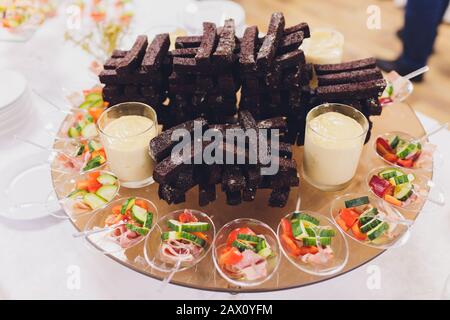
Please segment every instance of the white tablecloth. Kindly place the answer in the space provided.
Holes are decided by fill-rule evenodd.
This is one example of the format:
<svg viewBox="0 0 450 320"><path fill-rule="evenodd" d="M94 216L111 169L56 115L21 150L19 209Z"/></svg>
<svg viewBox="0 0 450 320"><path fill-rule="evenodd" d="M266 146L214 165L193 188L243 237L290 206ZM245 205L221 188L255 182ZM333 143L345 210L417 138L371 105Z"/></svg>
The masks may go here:
<svg viewBox="0 0 450 320"><path fill-rule="evenodd" d="M419 216L408 243L402 247L390 250L366 265L340 277L308 287L271 293L230 295L225 293L208 292L169 285L162 289L159 281L144 276L124 267L101 254L88 250L80 240L72 237L74 229L69 222L47 217L34 221L16 221L0 217L0 299L36 298L85 299L167 299L171 298L186 299L281 299L285 298L310 299L333 298L355 299L410 298L441 298L446 280L450 273L450 257L449 253L450 233L450 208L448 204ZM26 43L0 43L0 68L11 68L21 71L28 79L32 88L53 101L60 101L62 87L74 90L87 88L97 80L88 73L90 58L72 45L63 42L65 18L63 14L49 21ZM24 159L32 159L38 150L28 145L17 143L10 137L0 137L0 178ZM55 114L54 108L37 96L33 95L34 117L19 134L43 142L42 127L47 122L50 114ZM150 8L148 0L138 11L137 18L145 23L142 28L147 28L151 24L165 24L176 16L170 13L175 1L165 0ZM450 176L450 167L448 162L435 170L435 182L445 190L446 198L450 199L448 180ZM450 133L444 130L430 139L439 146L445 159L450 159ZM429 130L435 126L436 122L419 113L423 126ZM79 274L79 287L73 281L73 274ZM38 181L30 181L30 184L38 186Z"/></svg>

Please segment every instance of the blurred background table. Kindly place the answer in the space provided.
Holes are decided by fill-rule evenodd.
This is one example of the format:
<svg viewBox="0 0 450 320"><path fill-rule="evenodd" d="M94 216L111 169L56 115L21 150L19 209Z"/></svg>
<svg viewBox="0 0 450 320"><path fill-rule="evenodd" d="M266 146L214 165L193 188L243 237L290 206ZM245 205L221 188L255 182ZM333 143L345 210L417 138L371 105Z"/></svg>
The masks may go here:
<svg viewBox="0 0 450 320"><path fill-rule="evenodd" d="M81 240L72 238L73 226L69 223L51 217L47 217L32 221L17 221L0 217L0 238L3 245L0 251L1 271L4 276L0 278L0 299L37 298L99 299L103 298L118 299L210 299L214 298L249 299L271 299L294 298L304 299L339 298L358 299L407 298L441 298L445 282L450 273L450 257L447 253L450 240L450 205L437 210L420 215L413 229L410 241L403 247L388 251L365 266L335 279L304 288L272 293L230 295L196 290L170 285L161 290L161 283L130 270L99 254L86 249ZM239 1L246 11L247 24L258 24L263 32L272 11L283 11L289 24L305 20L313 27L318 26L333 27L342 32L346 38L345 52L348 59L376 55L394 58L400 49L400 44L395 37L395 31L402 25L402 11L394 6L392 1L362 1L338 0L331 2L307 0L282 0L276 1L261 0L257 1ZM92 58L62 39L67 17L63 6L58 16L46 22L27 43L0 43L0 68L11 68L21 71L27 78L32 87L48 98L57 101L61 87L79 90L87 88L96 83L96 77L88 70ZM450 73L446 53L450 46L448 42L450 31L448 26L442 26L435 53L430 62L431 69L424 83L417 86L409 101L416 111L425 128L429 130L438 123L450 120L450 94L446 90L450 84ZM184 6L187 1L181 0L152 1L136 0L136 20L143 23L132 32L140 33L142 29L165 24L179 19L172 8ZM38 150L16 142L10 137L0 137L0 172L5 172L24 160L32 158ZM20 133L38 140L42 138L40 134L49 114L54 113L54 108L38 96L33 95L34 117ZM379 5L382 10L382 30L370 30L366 28L367 6L371 4ZM450 198L449 187L450 167L447 160L445 165L435 170L435 182L442 186L446 192L446 199ZM450 159L450 131L443 131L430 139L438 145L445 159ZM74 272L80 274L80 288L74 288L70 285ZM375 288L370 285L377 273L380 277L380 286Z"/></svg>

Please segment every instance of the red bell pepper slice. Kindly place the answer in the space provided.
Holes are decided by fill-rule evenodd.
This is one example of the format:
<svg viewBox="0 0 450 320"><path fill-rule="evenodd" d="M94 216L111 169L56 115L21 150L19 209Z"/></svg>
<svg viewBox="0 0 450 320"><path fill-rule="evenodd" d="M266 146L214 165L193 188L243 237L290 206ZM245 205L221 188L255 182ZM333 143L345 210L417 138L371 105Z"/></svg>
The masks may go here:
<svg viewBox="0 0 450 320"><path fill-rule="evenodd" d="M290 237L286 234L282 234L280 238L281 238L281 241L283 245L284 243L284 248L292 255L297 257L298 256L302 254L302 251L301 251L299 246L296 243L294 239Z"/></svg>
<svg viewBox="0 0 450 320"><path fill-rule="evenodd" d="M89 180L95 180L100 176L100 172L99 171L96 171L92 172L88 174Z"/></svg>
<svg viewBox="0 0 450 320"><path fill-rule="evenodd" d="M120 214L121 212L122 205L117 205L112 207L112 212L116 215Z"/></svg>
<svg viewBox="0 0 450 320"><path fill-rule="evenodd" d="M413 166L413 161L414 163L413 159L398 159L397 162L400 166L409 168Z"/></svg>
<svg viewBox="0 0 450 320"><path fill-rule="evenodd" d="M293 235L292 226L291 222L287 219L286 218L282 218L281 221L281 225L282 233L287 235L288 236L293 239L294 238Z"/></svg>
<svg viewBox="0 0 450 320"><path fill-rule="evenodd" d="M87 188L89 192L94 193L101 187L102 187L102 184L95 179L96 180L89 180L88 182L88 186Z"/></svg>
<svg viewBox="0 0 450 320"><path fill-rule="evenodd" d="M357 220L359 216L359 213L355 210L352 208L342 208L340 211L340 218L345 222L346 226L350 228L351 227L354 225Z"/></svg>
<svg viewBox="0 0 450 320"><path fill-rule="evenodd" d="M344 231L348 231L349 229L349 228L346 224L344 220L339 216L335 218L336 222Z"/></svg>
<svg viewBox="0 0 450 320"><path fill-rule="evenodd" d="M383 158L388 161L388 162L393 163L395 164L398 160L398 158L395 154L391 153L387 153L383 155Z"/></svg>
<svg viewBox="0 0 450 320"><path fill-rule="evenodd" d="M367 236L366 234L362 233L358 224L359 223L355 223L352 227L351 229L353 234L355 237L356 238L360 240L366 240Z"/></svg>
<svg viewBox="0 0 450 320"><path fill-rule="evenodd" d="M395 153L393 149L390 146L388 142L384 139L380 137L376 139L376 148L378 153L382 156L383 156L388 153L394 154Z"/></svg>
<svg viewBox="0 0 450 320"><path fill-rule="evenodd" d="M299 248L300 252L300 255L304 255L309 253L310 254L314 254L318 253L318 248L315 246L303 246Z"/></svg>
<svg viewBox="0 0 450 320"><path fill-rule="evenodd" d="M238 234L242 234L255 235L255 234L251 229L247 227L242 227L244 228L237 228L230 232L227 239L227 246L231 246L235 239L236 241Z"/></svg>

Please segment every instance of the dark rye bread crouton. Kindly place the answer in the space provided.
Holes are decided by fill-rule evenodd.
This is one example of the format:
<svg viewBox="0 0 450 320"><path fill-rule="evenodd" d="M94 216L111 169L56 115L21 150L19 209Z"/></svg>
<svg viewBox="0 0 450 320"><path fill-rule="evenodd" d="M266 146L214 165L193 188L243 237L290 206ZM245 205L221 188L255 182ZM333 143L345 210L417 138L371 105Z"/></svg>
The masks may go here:
<svg viewBox="0 0 450 320"><path fill-rule="evenodd" d="M185 48L175 49L168 52L168 56L175 57L181 57L190 58L194 58L197 53L198 49L197 47L193 48Z"/></svg>
<svg viewBox="0 0 450 320"><path fill-rule="evenodd" d="M122 58L126 56L124 55L126 55L128 51L124 50L120 50L116 49L112 52L111 58Z"/></svg>
<svg viewBox="0 0 450 320"><path fill-rule="evenodd" d="M238 166L226 166L223 171L222 180L222 188L223 190L232 192L239 191L243 190L246 184L245 181L245 177L240 167Z"/></svg>
<svg viewBox="0 0 450 320"><path fill-rule="evenodd" d="M291 34L287 35L284 36L277 50L277 54L281 54L300 48L298 47L302 44L304 37L304 35L302 31L298 31Z"/></svg>
<svg viewBox="0 0 450 320"><path fill-rule="evenodd" d="M287 129L287 122L285 118L283 117L274 117L268 119L262 120L257 123L258 128L261 129L278 129L283 131Z"/></svg>
<svg viewBox="0 0 450 320"><path fill-rule="evenodd" d="M196 58L195 58L174 57L173 60L173 71L178 72L176 73L198 74L213 74L215 70L214 69L213 67L207 65L203 65L199 64ZM196 57L199 54L197 53Z"/></svg>
<svg viewBox="0 0 450 320"><path fill-rule="evenodd" d="M212 55L217 41L217 32L216 27L214 23L204 22L203 25L203 33L202 40L198 49L195 59L198 65L205 65L209 64Z"/></svg>
<svg viewBox="0 0 450 320"><path fill-rule="evenodd" d="M170 41L168 33L164 33L156 35L151 43L148 47L146 52L143 58L142 65L143 70L148 72L151 71L155 71L159 69L168 50L170 46Z"/></svg>
<svg viewBox="0 0 450 320"><path fill-rule="evenodd" d="M222 28L216 49L212 56L214 64L215 63L226 65L233 63L234 58L234 52L236 45L234 19L227 19L224 24L223 28Z"/></svg>
<svg viewBox="0 0 450 320"><path fill-rule="evenodd" d="M308 24L304 22L300 23L290 27L284 29L284 35L288 35L299 31L303 32L304 38L309 38L310 36L310 29Z"/></svg>
<svg viewBox="0 0 450 320"><path fill-rule="evenodd" d="M194 126L194 122L196 122L204 129L207 125L207 121L202 118L197 118L197 119L185 122L181 124L164 131L150 141L150 156L158 162L169 156L173 147L179 142L171 140L172 135L176 130L183 129L188 131L191 136L193 134Z"/></svg>
<svg viewBox="0 0 450 320"><path fill-rule="evenodd" d="M198 48L200 45L202 40L202 36L179 36L181 37L177 37L175 41L175 47L176 49L187 48Z"/></svg>
<svg viewBox="0 0 450 320"><path fill-rule="evenodd" d="M351 71L321 75L317 76L319 86L323 86L339 84L363 82L373 80L382 79L383 77L381 71L377 68L373 68L371 69L367 69Z"/></svg>
<svg viewBox="0 0 450 320"><path fill-rule="evenodd" d="M257 46L258 38L258 34L259 32L257 26L250 26L252 27L247 27L245 31L242 39L240 45L240 55L239 60L240 66L244 72L251 72L256 71L256 60L255 55Z"/></svg>
<svg viewBox="0 0 450 320"><path fill-rule="evenodd" d="M277 189L273 189L270 195L269 200L269 205L272 207L284 207L287 203L289 196L290 190L289 186L284 188Z"/></svg>
<svg viewBox="0 0 450 320"><path fill-rule="evenodd" d="M164 200L169 204L178 204L186 201L185 194L186 193L168 184L160 184L158 188L158 194L160 199Z"/></svg>
<svg viewBox="0 0 450 320"><path fill-rule="evenodd" d="M107 59L103 66L105 68L103 69L111 70L115 70L119 66L121 59L121 58L112 57Z"/></svg>
<svg viewBox="0 0 450 320"><path fill-rule="evenodd" d="M118 74L123 74L131 72L137 68L140 64L145 54L146 49L148 44L147 36L143 35L139 35L136 40L132 47L121 60L116 70Z"/></svg>
<svg viewBox="0 0 450 320"><path fill-rule="evenodd" d="M314 69L317 75L320 75L334 73L338 73L342 72L360 70L364 69L375 68L376 64L376 60L373 56L369 58L361 59L343 63L335 64L315 64Z"/></svg>
<svg viewBox="0 0 450 320"><path fill-rule="evenodd" d="M199 185L199 206L205 206L211 202L215 201L216 199L216 188L215 184L211 184L201 183Z"/></svg>
<svg viewBox="0 0 450 320"><path fill-rule="evenodd" d="M348 97L352 97L352 99L364 99L374 97L376 97L382 93L386 86L386 82L383 78L378 80L376 80L354 83L344 84L340 84L328 86L322 86L317 88L316 92L319 99L323 101L331 101L335 100L348 99Z"/></svg>
<svg viewBox="0 0 450 320"><path fill-rule="evenodd" d="M274 67L278 69L285 69L290 67L297 66L304 64L305 64L305 59L304 52L301 50L296 50L289 52L276 57L274 61Z"/></svg>
<svg viewBox="0 0 450 320"><path fill-rule="evenodd" d="M264 70L268 68L272 63L276 53L276 50L283 37L284 31L285 22L284 17L282 13L277 12L277 13L272 14L268 29L267 35L265 37L257 55L257 63L258 67Z"/></svg>

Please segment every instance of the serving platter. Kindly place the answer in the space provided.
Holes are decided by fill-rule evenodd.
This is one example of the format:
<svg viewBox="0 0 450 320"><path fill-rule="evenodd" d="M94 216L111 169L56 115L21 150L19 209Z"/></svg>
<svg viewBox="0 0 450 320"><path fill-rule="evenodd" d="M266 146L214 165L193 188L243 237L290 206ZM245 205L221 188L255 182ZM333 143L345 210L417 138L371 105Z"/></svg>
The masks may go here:
<svg viewBox="0 0 450 320"><path fill-rule="evenodd" d="M139 189L120 188L120 197L137 196L148 199L157 205L159 217L175 210L187 208L200 210L208 214L213 220L217 231L229 221L239 218L254 218L262 221L276 230L280 219L290 212L294 211L298 196L301 196L301 209L315 211L331 218L330 207L334 197L348 193L370 193L365 180L368 172L374 168L382 166L383 162L377 155L373 148L373 143L378 135L391 131L402 131L416 137L422 136L425 132L420 122L409 105L405 103L396 103L385 107L381 116L371 118L374 124L369 142L365 145L356 174L352 182L346 189L335 192L323 192L311 186L301 177L300 187L292 188L287 205L283 208L273 208L266 205L270 190L258 190L255 202L244 202L238 206L230 206L226 204L224 193L218 192L217 200L204 207L198 207L198 187L191 189L186 195L186 202L178 205L169 205L158 197L158 184ZM330 276L316 276L305 273L296 268L285 256L281 257L281 263L275 275L268 281L258 286L252 287L238 287L231 285L219 275L214 266L211 252L198 264L190 269L174 274L170 282L174 284L203 290L220 291L233 293L240 292L262 292L288 289L305 286L330 279L353 270L367 263L385 251L365 246L347 237L349 249L349 258L345 267L339 272ZM110 258L135 271L156 279L163 280L167 277L167 273L163 273L150 267L144 259L144 241L138 245L119 253L105 254ZM55 191L59 199L63 198L69 192L66 181L74 177L69 174L58 172L52 169L52 178ZM77 230L83 230L91 215L85 215L75 220L71 219L72 223ZM403 211L399 209L406 219L415 220L423 207L419 207L415 210ZM293 155L299 166L300 173L304 148L295 146ZM423 171L423 175L431 180L433 171ZM56 139L55 148L60 143Z"/></svg>

